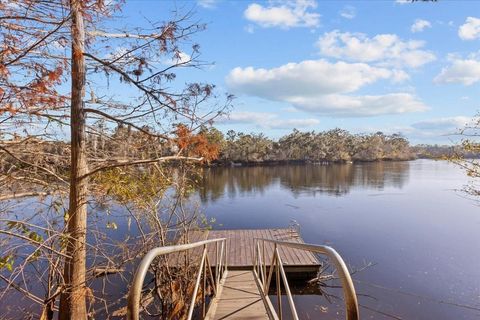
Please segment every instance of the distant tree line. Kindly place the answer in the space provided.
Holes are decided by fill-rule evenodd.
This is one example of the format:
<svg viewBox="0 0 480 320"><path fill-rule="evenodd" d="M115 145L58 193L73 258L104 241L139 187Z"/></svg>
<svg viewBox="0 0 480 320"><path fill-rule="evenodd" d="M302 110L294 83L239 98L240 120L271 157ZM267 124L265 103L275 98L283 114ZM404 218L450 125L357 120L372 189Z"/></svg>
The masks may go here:
<svg viewBox="0 0 480 320"><path fill-rule="evenodd" d="M193 132L183 126L179 126L168 142L146 135L141 132L151 130L145 126L140 130L121 124L113 128L108 128L100 121L93 125L94 131L87 134L88 157L103 162L114 161L121 162L133 159L147 159L174 156L181 152L191 157L203 158L205 162L223 165L236 164L273 164L281 162L320 163L334 163L367 161L410 160L418 158L439 159L448 159L455 155L465 158L475 158L479 155L474 152L468 152L460 146L436 145L421 145L411 146L408 140L399 134L388 135L381 132L369 134L353 134L341 129L318 132L313 131L303 132L296 129L275 141L261 133L246 133L230 130L225 134L214 127L203 127ZM17 136L1 142L22 155L24 162L66 173L69 169L69 143L60 141L48 141L33 137L27 139ZM9 172L21 165L8 153L0 152L0 172Z"/></svg>
<svg viewBox="0 0 480 320"><path fill-rule="evenodd" d="M416 154L417 158L428 159L449 159L459 157L466 159L474 159L478 158L478 151L469 149L464 147L464 144L458 145L440 145L436 144L434 145L420 144L412 147L413 152Z"/></svg>
<svg viewBox="0 0 480 320"><path fill-rule="evenodd" d="M230 130L225 135L216 128L202 128L202 132L211 143L219 144L219 156L218 161L222 162L245 163L259 163L291 161L296 162L340 162L363 161L398 160L409 160L417 158L407 139L398 134L387 135L381 132L370 134L353 134L343 129L336 129L320 132L311 131L303 132L296 129L277 140L273 140L261 134L237 132Z"/></svg>

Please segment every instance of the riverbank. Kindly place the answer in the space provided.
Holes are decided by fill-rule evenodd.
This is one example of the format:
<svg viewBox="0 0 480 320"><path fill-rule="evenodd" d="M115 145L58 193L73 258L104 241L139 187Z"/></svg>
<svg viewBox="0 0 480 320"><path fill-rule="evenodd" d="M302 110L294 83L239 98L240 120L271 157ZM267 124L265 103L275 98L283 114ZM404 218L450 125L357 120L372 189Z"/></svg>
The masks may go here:
<svg viewBox="0 0 480 320"><path fill-rule="evenodd" d="M347 160L335 161L323 160L319 161L305 160L273 160L251 161L214 161L206 165L208 167L241 167L264 166L272 166L295 165L315 165L326 166L334 164L347 164L364 163L381 162L404 161L412 161L420 158L415 158L390 159L361 160Z"/></svg>

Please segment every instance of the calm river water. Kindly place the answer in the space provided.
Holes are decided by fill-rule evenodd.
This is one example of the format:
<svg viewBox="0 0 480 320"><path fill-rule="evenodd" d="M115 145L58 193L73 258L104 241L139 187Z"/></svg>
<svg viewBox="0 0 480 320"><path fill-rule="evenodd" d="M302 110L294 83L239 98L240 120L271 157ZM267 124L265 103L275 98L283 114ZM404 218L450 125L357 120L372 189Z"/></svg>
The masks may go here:
<svg viewBox="0 0 480 320"><path fill-rule="evenodd" d="M257 167L212 168L205 171L200 198L207 216L216 218L215 228L221 229L286 227L294 221L299 224L302 236L306 242L333 246L350 265L360 269L367 261L376 264L355 274L354 279L361 306L361 318L388 319L478 319L480 315L480 207L459 190L469 181L464 172L454 165L441 161L418 160L407 162L391 162L321 166L317 165ZM296 295L295 299L304 316L315 319L322 313L325 318L342 318L343 301L333 299L332 305L320 296Z"/></svg>
<svg viewBox="0 0 480 320"><path fill-rule="evenodd" d="M460 190L468 181L465 173L454 165L441 161L418 160L407 162L388 162L336 165L292 165L263 167L205 168L198 198L208 218L217 218L213 228L222 229L259 228L278 228L298 224L305 242L330 245L338 251L349 265L358 269L370 261L374 265L353 275L361 307L361 319L480 319L480 203L468 199ZM343 319L343 302L335 297L329 302L323 295L298 295L294 297L302 319ZM28 300L11 295L0 301L0 318L8 313L15 318L22 318L22 308L31 308ZM104 229L109 235L120 240L129 235L126 223L118 219L118 230ZM118 282L118 289L109 289L120 297L126 294L125 282ZM32 204L27 201L17 211L31 210ZM337 289L327 289L328 294L342 296ZM126 215L119 209L119 217ZM11 312L7 312L7 306L13 307ZM110 285L117 282L112 279Z"/></svg>

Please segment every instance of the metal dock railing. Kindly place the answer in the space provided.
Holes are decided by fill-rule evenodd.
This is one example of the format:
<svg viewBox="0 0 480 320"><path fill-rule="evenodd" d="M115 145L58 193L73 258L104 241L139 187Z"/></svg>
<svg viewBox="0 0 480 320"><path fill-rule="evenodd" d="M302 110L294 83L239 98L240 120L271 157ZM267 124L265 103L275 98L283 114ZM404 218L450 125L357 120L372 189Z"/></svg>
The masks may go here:
<svg viewBox="0 0 480 320"><path fill-rule="evenodd" d="M140 306L141 296L144 280L151 265L155 258L172 253L203 249L199 259L199 266L195 279L195 284L190 303L188 307L187 320L192 319L195 307L201 307L201 319L283 319L281 293L281 281L283 286L293 319L299 319L297 311L288 281L283 261L282 252L291 252L295 250L306 251L310 253L326 255L333 263L336 268L343 288L347 320L355 320L359 319L358 301L350 274L346 265L340 255L332 247L297 242L260 238L251 239L252 247L246 249L251 250L252 262L250 270L240 269L228 271L228 259L227 238L220 238L200 241L194 243L155 248L148 252L140 263L135 274L128 296L127 319L132 320L140 319ZM278 311L274 308L268 294L275 272L275 277ZM207 311L206 302L207 280L210 284L213 292ZM202 285L201 294L199 297L200 285Z"/></svg>

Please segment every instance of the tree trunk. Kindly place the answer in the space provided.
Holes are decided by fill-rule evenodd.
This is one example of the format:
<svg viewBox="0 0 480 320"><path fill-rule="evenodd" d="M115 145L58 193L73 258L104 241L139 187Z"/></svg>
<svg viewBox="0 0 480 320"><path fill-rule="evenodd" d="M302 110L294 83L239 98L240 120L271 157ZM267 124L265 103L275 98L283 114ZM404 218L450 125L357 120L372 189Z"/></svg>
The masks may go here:
<svg viewBox="0 0 480 320"><path fill-rule="evenodd" d="M64 279L66 286L65 291L62 295L60 301L59 320L76 319L82 320L87 318L85 277L86 273L86 249L87 193L88 182L84 175L88 172L86 154L85 115L83 101L85 90L85 60L83 55L85 39L85 35L81 0L70 0L72 19L71 31L72 43L71 62L72 66L71 79L71 161L69 207L67 222L67 232L70 238L67 245L66 252L71 258L66 259L64 267Z"/></svg>

